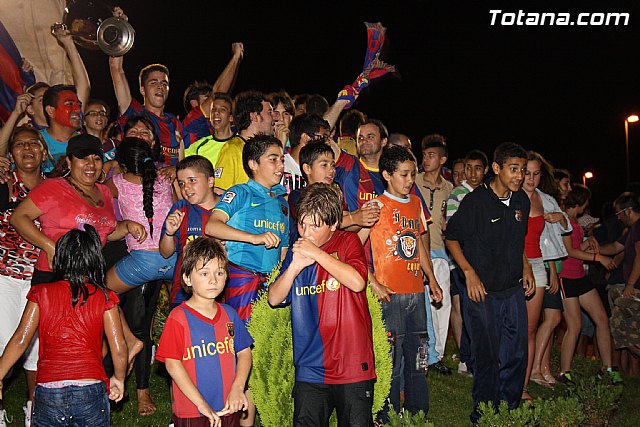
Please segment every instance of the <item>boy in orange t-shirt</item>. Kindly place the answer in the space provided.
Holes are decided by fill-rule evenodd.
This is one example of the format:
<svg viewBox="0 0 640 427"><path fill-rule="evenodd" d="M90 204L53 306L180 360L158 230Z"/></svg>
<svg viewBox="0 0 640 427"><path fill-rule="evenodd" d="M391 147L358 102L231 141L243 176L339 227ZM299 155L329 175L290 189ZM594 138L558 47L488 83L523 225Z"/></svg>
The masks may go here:
<svg viewBox="0 0 640 427"><path fill-rule="evenodd" d="M379 220L370 230L374 272L369 275L371 287L382 302L382 309L388 335L392 343L393 365L393 374L389 400L395 411L400 411L400 378L404 375L404 409L414 414L421 410L427 413L429 408L429 393L426 379L428 338L427 331L424 288L422 270L428 279L434 301L439 302L442 298L441 290L435 278L428 251L425 245L429 242L427 223L419 198L409 193L415 181L417 166L414 155L404 148L396 146L384 149L378 165L387 190L375 200L381 207ZM388 407L382 413L382 421L386 422ZM404 370L401 370L401 363L404 358Z"/></svg>

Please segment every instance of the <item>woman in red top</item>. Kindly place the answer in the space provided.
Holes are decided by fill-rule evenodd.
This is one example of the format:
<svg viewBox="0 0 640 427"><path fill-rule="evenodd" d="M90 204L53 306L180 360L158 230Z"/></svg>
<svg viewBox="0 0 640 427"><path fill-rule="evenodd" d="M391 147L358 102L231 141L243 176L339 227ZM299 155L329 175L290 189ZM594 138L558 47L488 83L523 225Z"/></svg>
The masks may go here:
<svg viewBox="0 0 640 427"><path fill-rule="evenodd" d="M544 288L548 284L540 244L540 240L545 224L544 210L540 195L535 191L540 183L542 169L539 161L533 159L528 161L523 188L530 200L530 214L528 220L527 233L525 237L525 254L532 268L536 285L536 292L526 299L528 322L528 361L524 387L521 399L532 401L532 398L527 389L532 365L535 347L535 337L541 311L544 294Z"/></svg>
<svg viewBox="0 0 640 427"><path fill-rule="evenodd" d="M66 163L69 171L64 177L47 179L33 189L12 214L10 223L26 241L41 249L40 255L36 263L31 283L32 286L53 281L54 275L52 268L56 242L66 232L84 225L91 225L97 231L102 247L106 242L119 240L129 233L137 238L141 243L146 237L145 227L135 222L126 220L116 221L113 203L113 197L108 187L97 182L103 174L102 169L103 150L101 140L85 133L71 138L68 143L66 153ZM129 351L129 359L131 363L144 345L135 337L124 321L125 337ZM34 223L35 219L40 221L41 231Z"/></svg>
<svg viewBox="0 0 640 427"><path fill-rule="evenodd" d="M118 298L114 292L107 290L104 281L104 261L101 251L101 241L94 227L85 224L86 231L72 230L59 239L54 260L55 282L33 287L27 296L28 302L19 325L0 359L0 378L3 378L29 345L36 331L40 329L40 346L32 420L35 425L57 425L73 418L74 425L110 426L109 398L118 401L122 398L124 387L123 383L127 364L127 351L117 306ZM108 383L102 363L102 344L103 334L107 338L115 365L115 373Z"/></svg>

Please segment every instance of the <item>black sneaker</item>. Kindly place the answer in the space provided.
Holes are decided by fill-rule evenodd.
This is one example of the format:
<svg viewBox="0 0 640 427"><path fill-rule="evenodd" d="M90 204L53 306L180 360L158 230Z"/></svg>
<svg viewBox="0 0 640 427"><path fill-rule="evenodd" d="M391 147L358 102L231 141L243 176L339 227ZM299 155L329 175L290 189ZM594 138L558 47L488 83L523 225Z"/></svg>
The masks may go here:
<svg viewBox="0 0 640 427"><path fill-rule="evenodd" d="M439 361L437 362L432 364L428 366L429 371L433 371L437 372L442 375L450 375L452 374L452 370L448 367L441 362L443 361Z"/></svg>
<svg viewBox="0 0 640 427"><path fill-rule="evenodd" d="M563 384L573 383L573 380L572 375L570 371L565 371L567 372L562 372L558 374L557 379L557 381Z"/></svg>

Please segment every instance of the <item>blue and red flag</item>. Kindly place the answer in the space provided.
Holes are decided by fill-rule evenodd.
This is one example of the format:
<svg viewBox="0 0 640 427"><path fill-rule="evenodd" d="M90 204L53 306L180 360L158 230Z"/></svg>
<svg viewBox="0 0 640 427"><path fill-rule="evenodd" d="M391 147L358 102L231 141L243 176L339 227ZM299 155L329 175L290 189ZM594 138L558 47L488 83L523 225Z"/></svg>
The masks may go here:
<svg viewBox="0 0 640 427"><path fill-rule="evenodd" d="M364 63L362 72L352 84L346 86L338 95L338 100L347 100L348 102L344 109L350 108L357 98L362 89L368 86L371 80L381 77L387 73L395 71L395 67L386 63L379 58L380 52L384 43L386 28L381 25L383 24L379 23L366 23L368 40Z"/></svg>
<svg viewBox="0 0 640 427"><path fill-rule="evenodd" d="M26 72L22 69L23 65L23 60L13 40L1 21L0 24L0 121L4 123L8 118L16 103L17 96L24 92L24 88L35 83L35 77L32 71Z"/></svg>

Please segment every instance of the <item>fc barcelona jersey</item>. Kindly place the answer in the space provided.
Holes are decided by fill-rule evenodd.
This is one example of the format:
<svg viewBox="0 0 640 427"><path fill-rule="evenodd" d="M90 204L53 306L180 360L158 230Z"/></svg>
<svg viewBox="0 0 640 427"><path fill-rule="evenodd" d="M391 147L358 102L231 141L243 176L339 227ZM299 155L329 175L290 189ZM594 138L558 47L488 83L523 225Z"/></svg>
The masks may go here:
<svg viewBox="0 0 640 427"><path fill-rule="evenodd" d="M339 282L318 264L314 263L303 270L296 278L285 303L291 303L294 356L297 381L321 384L347 384L375 378L372 338L371 320L365 291L354 292ZM322 250L356 269L366 282L368 273L362 245L356 234L337 230L328 242L322 246ZM289 251L280 271L284 272L291 262L293 253Z"/></svg>
<svg viewBox="0 0 640 427"><path fill-rule="evenodd" d="M210 319L183 303L169 314L161 337L156 356L159 361L164 362L167 358L181 361L193 383L213 410L218 411L222 410L235 378L236 364L236 354L253 345L253 340L235 311L229 306L217 303L218 310L214 318ZM202 416L196 406L185 396L174 382L172 387L174 400L172 408L174 415L183 418L193 418Z"/></svg>

